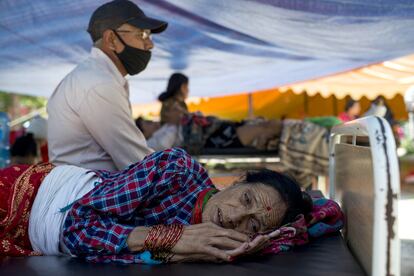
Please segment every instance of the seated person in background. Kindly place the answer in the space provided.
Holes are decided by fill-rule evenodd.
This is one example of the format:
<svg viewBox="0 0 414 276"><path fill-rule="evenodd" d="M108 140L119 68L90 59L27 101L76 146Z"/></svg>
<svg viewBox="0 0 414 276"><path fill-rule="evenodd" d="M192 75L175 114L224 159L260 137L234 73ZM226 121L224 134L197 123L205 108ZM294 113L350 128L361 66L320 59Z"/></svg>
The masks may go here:
<svg viewBox="0 0 414 276"><path fill-rule="evenodd" d="M221 120L214 118L214 123L203 126L205 129L213 127L211 131L205 131L207 133L200 143L204 143L200 147L209 148L230 148L253 147L260 150L264 150L268 148L268 143L276 138L280 135L282 125L280 120L262 120L250 122L249 121L240 123L236 122ZM164 124L154 131L155 125L147 121L145 122L142 121L136 125L147 138L148 146L155 150L162 150L174 147L186 147L190 143L189 139L194 135L184 135L184 131L185 123L182 125ZM198 118L206 119L211 117L203 117L199 116ZM190 126L186 129L195 129Z"/></svg>
<svg viewBox="0 0 414 276"><path fill-rule="evenodd" d="M396 122L394 118L394 115L392 111L387 104L385 98L382 96L378 96L371 104L370 108L369 109L364 115L365 116L375 116L382 117L387 120L390 125L392 126L396 124Z"/></svg>
<svg viewBox="0 0 414 276"><path fill-rule="evenodd" d="M48 156L47 135L47 120L44 118L40 116L35 116L31 121L30 119L30 124L26 131L28 133L32 133L37 145L38 155L39 156L41 160L39 161L44 162L48 162L49 160Z"/></svg>
<svg viewBox="0 0 414 276"><path fill-rule="evenodd" d="M189 81L188 77L183 74L179 73L173 73L169 79L166 91L159 95L158 99L162 104L160 115L161 124L179 124L182 116L188 113L188 108L185 102L188 96L189 92Z"/></svg>
<svg viewBox="0 0 414 276"><path fill-rule="evenodd" d="M148 155L143 161L131 165L123 171L111 172L103 170L93 171L69 165L55 167L49 163L32 166L15 166L0 170L0 179L5 185L0 194L0 207L5 211L0 213L0 255L24 255L37 254L52 255L65 254L96 262L147 263L193 261L230 261L238 256L251 254L267 247L271 239L282 233L279 227L296 220L299 214L308 214L312 208L312 202L309 196L302 192L297 182L284 174L268 170L247 172L245 178L238 183L221 191L217 190L203 167L182 149L172 149ZM18 187L28 190L25 196L12 206L7 205L10 198L21 192ZM12 211L20 212L20 216L9 215ZM8 247L1 246L6 239ZM15 179L21 179L24 184Z"/></svg>
<svg viewBox="0 0 414 276"><path fill-rule="evenodd" d="M11 165L18 164L25 164L30 165L38 163L38 154L37 145L32 133L28 133L16 139L10 150L11 156Z"/></svg>
<svg viewBox="0 0 414 276"><path fill-rule="evenodd" d="M384 96L380 95L372 102L370 107L368 111L363 115L366 116L374 116L383 117L390 125L393 131L394 137L396 141L397 147L400 143L400 136L399 134L400 130L400 126L397 120L395 120L394 115L391 109L386 102L386 100Z"/></svg>
<svg viewBox="0 0 414 276"><path fill-rule="evenodd" d="M346 102L345 107L345 111L339 114L338 118L344 123L350 121L357 119L359 116L361 111L361 107L359 102L352 99L350 99Z"/></svg>
<svg viewBox="0 0 414 276"><path fill-rule="evenodd" d="M162 32L168 27L167 23L147 16L133 1L121 0L108 1L100 1L100 6L92 13L87 28L92 44L90 55L86 58L63 79L49 98L47 106L48 118L48 141L50 162L57 165L70 164L90 169L105 169L113 171L120 170L133 163L139 161L152 152L147 146L144 137L135 126L132 116L129 87L127 75L133 76L145 70L151 58L151 50L155 47L151 36ZM87 15L85 9L84 20Z"/></svg>

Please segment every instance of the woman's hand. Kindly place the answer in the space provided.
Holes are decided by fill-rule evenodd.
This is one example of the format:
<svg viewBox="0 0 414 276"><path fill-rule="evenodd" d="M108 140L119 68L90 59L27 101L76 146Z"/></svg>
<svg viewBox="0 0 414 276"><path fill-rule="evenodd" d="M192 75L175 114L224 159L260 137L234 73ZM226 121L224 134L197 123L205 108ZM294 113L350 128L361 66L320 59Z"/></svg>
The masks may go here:
<svg viewBox="0 0 414 276"><path fill-rule="evenodd" d="M271 238L272 239L277 237L281 234L280 230L276 230L270 233L256 236L252 241L244 243L238 248L230 251L225 252L232 256L250 255L258 252L262 250L268 246Z"/></svg>
<svg viewBox="0 0 414 276"><path fill-rule="evenodd" d="M279 236L281 232L276 230L268 234L259 235L251 241L247 235L231 229L222 228L212 223L203 223L194 225L186 226L180 239L171 251L173 255L171 262L194 262L198 261L209 262L226 262L231 261L238 257L246 255L250 255L262 250L269 244L269 240ZM148 234L149 228L145 227L136 227L128 239L128 246L131 251L140 251L143 247L146 235Z"/></svg>
<svg viewBox="0 0 414 276"><path fill-rule="evenodd" d="M247 253L241 247L249 241L249 237L245 234L235 231L236 230L222 228L210 222L194 225L186 226L180 239L170 252L174 255L170 261L175 262L201 261L216 262L230 261L236 257Z"/></svg>

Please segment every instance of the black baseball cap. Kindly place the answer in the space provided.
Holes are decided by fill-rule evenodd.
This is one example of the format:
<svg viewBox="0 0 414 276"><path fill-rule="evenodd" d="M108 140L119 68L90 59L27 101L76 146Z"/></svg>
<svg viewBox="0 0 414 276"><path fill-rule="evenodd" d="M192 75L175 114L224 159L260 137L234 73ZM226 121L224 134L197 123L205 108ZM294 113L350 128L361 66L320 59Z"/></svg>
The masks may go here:
<svg viewBox="0 0 414 276"><path fill-rule="evenodd" d="M115 0L104 4L96 9L91 16L87 31L91 36L94 42L101 38L104 31L108 29L115 29L123 24L127 23L141 29L150 29L152 33L162 33L167 27L169 23L146 16L142 10L133 2L126 0Z"/></svg>

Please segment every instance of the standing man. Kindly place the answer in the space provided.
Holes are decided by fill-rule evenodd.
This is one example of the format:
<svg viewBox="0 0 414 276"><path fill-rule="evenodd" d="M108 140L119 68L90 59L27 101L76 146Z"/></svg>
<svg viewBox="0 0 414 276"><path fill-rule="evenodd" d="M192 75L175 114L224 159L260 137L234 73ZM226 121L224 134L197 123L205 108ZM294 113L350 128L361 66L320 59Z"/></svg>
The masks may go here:
<svg viewBox="0 0 414 276"><path fill-rule="evenodd" d="M127 74L136 75L145 69L151 57L151 50L154 45L151 39L151 33L162 33L167 27L167 23L146 16L140 8L131 1L123 0L116 0L100 6L92 15L89 24L88 30L94 44L90 56L63 79L49 100L47 110L49 115L48 128L49 155L52 163L56 165L70 164L89 169L104 169L112 171L122 169L128 165L141 160L152 151L147 145L144 136L135 125L132 116L128 84L125 78Z"/></svg>

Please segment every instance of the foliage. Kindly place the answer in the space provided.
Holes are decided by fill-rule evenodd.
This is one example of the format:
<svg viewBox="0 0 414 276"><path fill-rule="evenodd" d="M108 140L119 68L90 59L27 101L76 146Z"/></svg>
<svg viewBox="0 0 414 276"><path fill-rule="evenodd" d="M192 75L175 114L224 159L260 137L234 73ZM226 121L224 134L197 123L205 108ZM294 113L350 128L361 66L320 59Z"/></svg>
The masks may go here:
<svg viewBox="0 0 414 276"><path fill-rule="evenodd" d="M48 101L44 98L40 97L28 96L24 95L20 96L19 95L20 100L20 104L27 107L31 109L38 109L45 106L47 102Z"/></svg>
<svg viewBox="0 0 414 276"><path fill-rule="evenodd" d="M405 149L406 150L406 154L414 154L414 144L413 140L409 139L410 138L406 138L401 141L401 147Z"/></svg>
<svg viewBox="0 0 414 276"><path fill-rule="evenodd" d="M12 104L13 102L12 95L8 93L2 92L0 92L0 111L3 112L7 112L9 108Z"/></svg>
<svg viewBox="0 0 414 276"><path fill-rule="evenodd" d="M33 109L38 109L45 106L47 101L45 98L31 96L23 95L19 95L0 91L0 111L4 112L8 112L10 108L15 108L17 107L12 105L16 104L16 99L18 102L20 107L26 107L32 110Z"/></svg>

